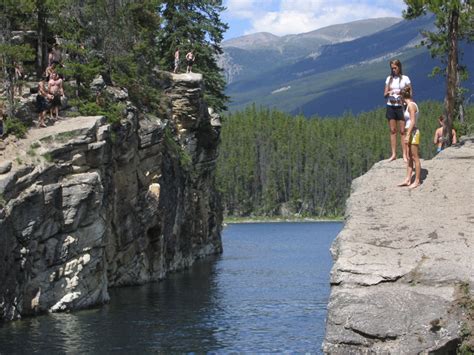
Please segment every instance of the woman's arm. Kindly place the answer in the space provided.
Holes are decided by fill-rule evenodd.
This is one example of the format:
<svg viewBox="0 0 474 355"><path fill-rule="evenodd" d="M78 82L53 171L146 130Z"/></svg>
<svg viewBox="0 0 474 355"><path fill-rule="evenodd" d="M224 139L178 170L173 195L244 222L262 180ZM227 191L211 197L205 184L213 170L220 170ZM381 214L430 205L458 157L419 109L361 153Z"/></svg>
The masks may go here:
<svg viewBox="0 0 474 355"><path fill-rule="evenodd" d="M388 85L385 85L384 92L384 97L388 97L390 94L390 89Z"/></svg>
<svg viewBox="0 0 474 355"><path fill-rule="evenodd" d="M438 132L439 128L435 130L435 132L433 140L433 144L437 144L438 142Z"/></svg>
<svg viewBox="0 0 474 355"><path fill-rule="evenodd" d="M407 130L405 140L408 142L413 129L416 125L416 110L414 107L414 105L408 105L407 109L409 113L410 117L410 125Z"/></svg>

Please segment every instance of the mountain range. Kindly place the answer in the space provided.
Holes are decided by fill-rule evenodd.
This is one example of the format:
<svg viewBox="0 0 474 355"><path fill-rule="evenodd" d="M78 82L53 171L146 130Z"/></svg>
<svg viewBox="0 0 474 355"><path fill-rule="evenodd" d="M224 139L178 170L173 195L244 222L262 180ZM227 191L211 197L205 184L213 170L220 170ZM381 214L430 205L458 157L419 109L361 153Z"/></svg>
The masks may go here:
<svg viewBox="0 0 474 355"><path fill-rule="evenodd" d="M231 98L230 111L241 109L252 103L259 105L297 114L326 116L339 115L349 111L355 114L384 105L383 90L385 79L389 73L389 61L394 58L401 59L403 66L403 73L409 76L412 82L416 100L440 100L444 97L445 87L445 79L441 76L429 77L433 67L440 64L438 59L433 59L427 49L419 45L422 39L421 31L435 29L433 15L408 21L397 18L386 18L372 19L331 26L307 33L280 37L267 33L259 33L233 39L223 42L224 53L219 61L228 81L226 92ZM463 46L464 55L461 60L470 67L474 61L474 52L472 44ZM463 86L474 92L473 80L464 82Z"/></svg>

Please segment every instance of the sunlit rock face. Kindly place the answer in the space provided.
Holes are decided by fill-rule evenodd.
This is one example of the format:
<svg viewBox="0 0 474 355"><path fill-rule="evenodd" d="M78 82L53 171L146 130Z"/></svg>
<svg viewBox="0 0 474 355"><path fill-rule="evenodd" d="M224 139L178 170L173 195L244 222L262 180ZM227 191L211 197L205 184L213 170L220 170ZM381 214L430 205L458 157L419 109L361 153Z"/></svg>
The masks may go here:
<svg viewBox="0 0 474 355"><path fill-rule="evenodd" d="M68 311L97 305L109 301L109 287L138 284L163 279L168 272L188 267L198 258L222 252L221 235L222 214L214 180L220 124L215 124L203 99L202 75L196 74L174 75L157 71L157 83L164 91L159 115L144 114L129 102L125 91L114 88L101 88L123 103L126 118L118 124L109 125L104 117L79 117L71 118L44 129L31 131L26 140L9 143L4 154L13 164L0 178L0 322L47 311Z"/></svg>
<svg viewBox="0 0 474 355"><path fill-rule="evenodd" d="M378 163L367 173L353 182L351 195L347 203L345 226L332 246L334 263L331 274L331 295L329 300L324 352L330 354L455 354L458 346L467 339L466 333L472 334L472 308L474 283L473 252L474 243L473 224L474 172L474 139L464 139L461 143L443 151L430 161L422 161L422 185L413 190L396 186L405 179L406 165L401 159L392 162L384 161Z"/></svg>

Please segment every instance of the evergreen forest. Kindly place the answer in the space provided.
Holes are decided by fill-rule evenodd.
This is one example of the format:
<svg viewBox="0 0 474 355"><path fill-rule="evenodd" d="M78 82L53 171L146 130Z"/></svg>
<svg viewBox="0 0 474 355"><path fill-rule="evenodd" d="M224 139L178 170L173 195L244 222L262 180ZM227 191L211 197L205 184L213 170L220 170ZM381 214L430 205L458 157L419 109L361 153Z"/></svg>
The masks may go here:
<svg viewBox="0 0 474 355"><path fill-rule="evenodd" d="M254 104L241 111L229 114L225 119L222 130L222 140L218 165L218 185L222 195L223 206L228 217L285 216L337 218L343 214L346 200L349 195L352 180L365 173L377 162L389 158L389 131L385 116L385 108L355 115L348 113L340 117L329 118L296 116L265 108L257 108ZM432 159L436 153L433 137L438 124L437 119L443 111L442 102L421 102L420 107L419 127L421 132L421 143L420 147L422 159ZM455 125L459 136L473 131L474 119L474 105L466 109L466 121L461 125L458 120ZM400 159L401 151L399 139L397 143ZM399 160L390 164L401 164Z"/></svg>

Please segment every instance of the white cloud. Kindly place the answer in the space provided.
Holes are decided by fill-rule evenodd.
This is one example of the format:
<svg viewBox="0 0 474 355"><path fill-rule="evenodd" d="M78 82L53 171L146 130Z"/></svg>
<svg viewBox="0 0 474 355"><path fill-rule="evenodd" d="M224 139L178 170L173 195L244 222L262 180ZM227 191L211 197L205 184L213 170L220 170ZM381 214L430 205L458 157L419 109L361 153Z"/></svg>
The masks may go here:
<svg viewBox="0 0 474 355"><path fill-rule="evenodd" d="M224 5L228 9L225 11L232 16L237 18L246 19L253 19L257 14L265 11L265 3L260 0L227 0Z"/></svg>
<svg viewBox="0 0 474 355"><path fill-rule="evenodd" d="M330 1L320 0L228 0L226 4L229 15L250 21L251 25L244 33L248 34L258 32L269 32L278 35L282 35L307 32L334 24L339 24L362 19L381 17L401 17L401 12L405 7L403 0L394 0L390 2L377 0L334 0Z"/></svg>

